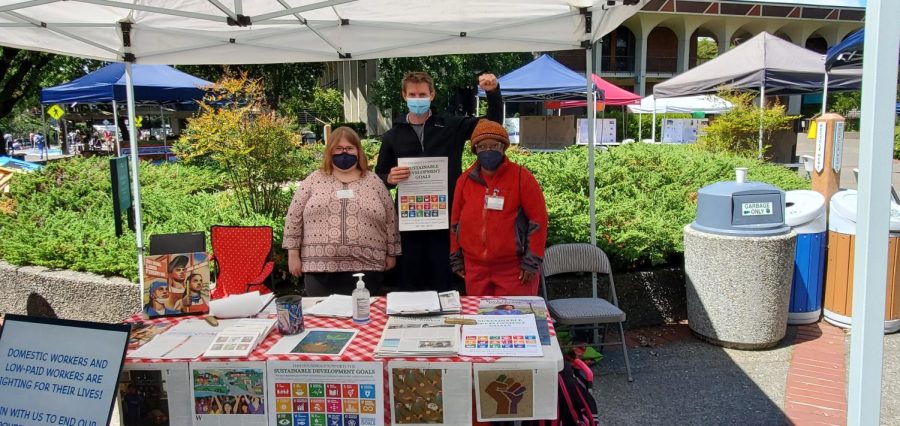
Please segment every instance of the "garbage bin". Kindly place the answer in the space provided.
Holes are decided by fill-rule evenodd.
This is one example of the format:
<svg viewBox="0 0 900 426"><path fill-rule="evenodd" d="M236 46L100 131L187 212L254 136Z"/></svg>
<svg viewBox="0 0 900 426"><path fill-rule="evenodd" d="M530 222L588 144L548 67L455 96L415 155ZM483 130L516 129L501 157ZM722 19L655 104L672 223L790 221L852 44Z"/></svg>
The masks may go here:
<svg viewBox="0 0 900 426"><path fill-rule="evenodd" d="M687 304L689 327L698 337L713 344L740 349L761 349L775 345L784 337L786 330L796 235L784 222L784 192L774 186L757 182L741 182L740 176L738 182L719 182L698 190L696 221L684 227L684 246Z"/></svg>
<svg viewBox="0 0 900 426"><path fill-rule="evenodd" d="M843 328L851 328L854 261L857 215L857 190L845 190L837 193L831 198L828 231L828 249L824 307L824 317L827 322ZM889 228L888 265L884 331L889 334L900 330L900 272L896 269L900 261L900 205L891 202L891 212Z"/></svg>
<svg viewBox="0 0 900 426"><path fill-rule="evenodd" d="M785 222L798 234L794 262L794 268L788 317L788 324L793 325L817 323L821 314L824 273L827 223L824 196L818 192L805 190L786 191Z"/></svg>

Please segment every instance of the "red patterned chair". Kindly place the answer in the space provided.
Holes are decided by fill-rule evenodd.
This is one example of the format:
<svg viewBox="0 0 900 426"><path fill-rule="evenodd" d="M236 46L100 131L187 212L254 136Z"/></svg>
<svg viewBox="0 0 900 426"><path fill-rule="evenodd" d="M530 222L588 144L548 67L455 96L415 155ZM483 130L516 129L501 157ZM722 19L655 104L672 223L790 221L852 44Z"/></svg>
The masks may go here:
<svg viewBox="0 0 900 426"><path fill-rule="evenodd" d="M265 280L271 275L275 263L269 259L272 248L273 231L271 227L265 226L217 226L211 227L212 257L216 263L218 271L215 288L212 293L212 299L219 299L229 295L246 293L252 290L258 290L262 293L270 293L270 289L264 285Z"/></svg>

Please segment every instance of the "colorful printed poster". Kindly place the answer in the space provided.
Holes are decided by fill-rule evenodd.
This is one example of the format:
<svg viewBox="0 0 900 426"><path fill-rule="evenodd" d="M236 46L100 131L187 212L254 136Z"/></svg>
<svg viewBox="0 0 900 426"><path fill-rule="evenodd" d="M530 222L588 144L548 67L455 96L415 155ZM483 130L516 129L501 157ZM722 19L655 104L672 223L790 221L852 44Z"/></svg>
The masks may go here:
<svg viewBox="0 0 900 426"><path fill-rule="evenodd" d="M148 424L165 426L186 425L191 423L192 414L190 388L189 368L187 362L159 364L125 364L118 383L123 426L143 426Z"/></svg>
<svg viewBox="0 0 900 426"><path fill-rule="evenodd" d="M340 355L350 343L358 332L356 329L307 329L303 333L293 336L283 336L267 353L267 355L282 354L321 355Z"/></svg>
<svg viewBox="0 0 900 426"><path fill-rule="evenodd" d="M557 374L555 362L544 362L514 363L499 362L487 364L473 364L476 393L476 408L478 421L534 420L543 419L555 419L557 414Z"/></svg>
<svg viewBox="0 0 900 426"><path fill-rule="evenodd" d="M536 357L543 357L543 351L537 330L534 315L530 314L508 314L504 315L465 315L464 318L476 320L476 325L463 325L459 354L467 356Z"/></svg>
<svg viewBox="0 0 900 426"><path fill-rule="evenodd" d="M471 399L472 380L470 363L392 361L388 365L389 370L391 418L394 425L459 425L471 423Z"/></svg>
<svg viewBox="0 0 900 426"><path fill-rule="evenodd" d="M328 426L332 425L351 426L380 426L384 424L383 365L378 362L319 362L269 361L267 365L269 378L269 394L274 395L269 404L269 424L279 426Z"/></svg>
<svg viewBox="0 0 900 426"><path fill-rule="evenodd" d="M197 426L222 425L267 425L266 388L266 362L199 362L190 364L191 372L191 400L193 404L194 419L193 424Z"/></svg>
<svg viewBox="0 0 900 426"><path fill-rule="evenodd" d="M173 254L150 256L144 257L144 304L143 313L147 318L195 313L209 313L210 287L210 272L208 254L204 252Z"/></svg>
<svg viewBox="0 0 900 426"><path fill-rule="evenodd" d="M410 176L408 180L399 184L397 188L399 223L399 231L409 231L443 229L449 229L449 208L448 159L444 157L423 157L419 158L398 158L398 165L410 167Z"/></svg>

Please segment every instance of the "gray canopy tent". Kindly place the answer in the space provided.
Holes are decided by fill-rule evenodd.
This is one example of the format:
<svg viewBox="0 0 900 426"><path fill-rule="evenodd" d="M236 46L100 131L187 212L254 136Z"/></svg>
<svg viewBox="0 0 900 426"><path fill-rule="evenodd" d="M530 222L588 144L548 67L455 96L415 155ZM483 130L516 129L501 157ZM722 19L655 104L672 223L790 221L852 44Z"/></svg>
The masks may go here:
<svg viewBox="0 0 900 426"><path fill-rule="evenodd" d="M758 90L760 94L760 106L764 106L765 95L787 95L822 92L826 81L824 56L793 44L771 34L763 32L714 59L655 86L653 90L655 98L662 98L715 93L724 86L734 90ZM858 74L840 73L831 75L827 82L833 90L859 89L862 77ZM759 133L760 154L762 151L763 130L761 121Z"/></svg>

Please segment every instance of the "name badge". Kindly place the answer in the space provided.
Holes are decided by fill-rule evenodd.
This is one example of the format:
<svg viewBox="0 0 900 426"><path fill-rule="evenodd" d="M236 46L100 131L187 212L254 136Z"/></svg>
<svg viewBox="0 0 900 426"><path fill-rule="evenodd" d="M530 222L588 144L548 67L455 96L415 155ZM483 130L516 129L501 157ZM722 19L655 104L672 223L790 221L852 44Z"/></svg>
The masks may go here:
<svg viewBox="0 0 900 426"><path fill-rule="evenodd" d="M338 199L348 199L353 198L353 190L351 189L343 189L345 190L340 190L336 191L336 195Z"/></svg>
<svg viewBox="0 0 900 426"><path fill-rule="evenodd" d="M497 211L503 210L504 202L504 197L500 196L486 196L485 208L489 210L499 210Z"/></svg>

